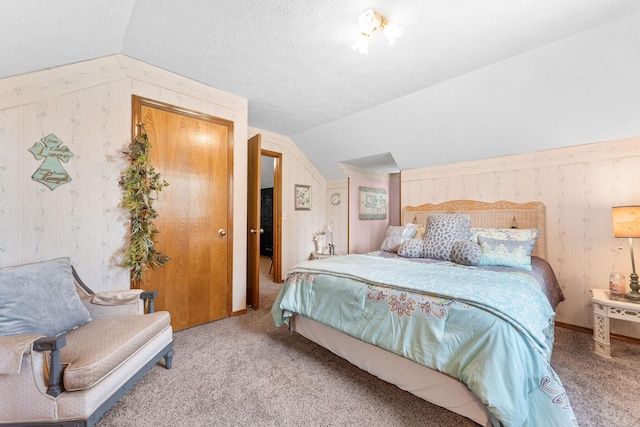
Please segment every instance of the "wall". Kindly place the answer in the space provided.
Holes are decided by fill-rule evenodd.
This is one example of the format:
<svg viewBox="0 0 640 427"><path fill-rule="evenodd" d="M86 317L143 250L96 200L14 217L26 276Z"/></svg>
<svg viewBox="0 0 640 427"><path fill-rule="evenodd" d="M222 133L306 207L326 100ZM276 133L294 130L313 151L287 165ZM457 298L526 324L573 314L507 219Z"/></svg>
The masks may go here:
<svg viewBox="0 0 640 427"><path fill-rule="evenodd" d="M326 226L326 190L327 184L325 179L293 142L290 138L260 129L249 127L248 132L249 138L259 133L261 134L261 148L267 150L282 153L282 270L284 274L296 264L308 259L314 249L313 234ZM312 201L310 211L295 211L294 206L294 184L311 185Z"/></svg>
<svg viewBox="0 0 640 427"><path fill-rule="evenodd" d="M328 223L332 224L333 236L333 242L336 254L348 254L349 228L349 180L346 178L343 179L327 181L327 189L326 193L327 207L326 217ZM330 198L333 193L340 193L341 200L340 204L334 205L330 203Z"/></svg>
<svg viewBox="0 0 640 427"><path fill-rule="evenodd" d="M548 260L554 269L566 298L558 307L556 321L591 328L593 324L590 288L608 288L609 272L624 272L628 281L631 265L627 239L613 239L611 207L618 205L640 204L637 187L640 177L640 137L626 139L456 164L402 171L402 206L435 203L458 199L472 199L490 202L505 200L519 202L540 201L545 203L548 245ZM614 332L640 338L640 325L614 320L612 326Z"/></svg>
<svg viewBox="0 0 640 427"><path fill-rule="evenodd" d="M365 245L373 250L378 249L384 237L387 225L400 225L400 174L377 174L378 178L373 180L368 186L388 187L388 217L386 222L380 221L360 221L358 215L358 188L350 190L349 185L350 179L327 180L327 222L332 224L334 237L334 242L336 253L341 254L349 253L349 218L350 212L354 212L355 218L351 218L355 223L361 226L357 234L350 236L356 246L362 246L362 251L366 252ZM332 193L338 193L341 197L341 202L338 206L330 204L330 198ZM372 226L376 233L374 237L370 237L371 233L367 232ZM358 174L349 171L355 180L359 182ZM365 172L360 171L360 173L372 173L371 171Z"/></svg>
<svg viewBox="0 0 640 427"><path fill-rule="evenodd" d="M234 121L233 259L233 311L245 309L246 285L246 238L247 100L120 55L115 55L0 80L0 267L64 256L69 256L83 278L96 292L130 287L128 271L120 266L128 232L128 216L119 206L121 194L118 180L127 163L121 152L131 139L131 95L135 94ZM75 155L63 166L73 180L52 191L30 178L42 162L35 159L28 149L48 133L54 133Z"/></svg>
<svg viewBox="0 0 640 427"><path fill-rule="evenodd" d="M397 175L378 172L345 165L342 165L349 177L349 253L365 253L379 249L389 225L399 225L399 211L398 182ZM383 220L359 220L359 189L361 187L383 188L387 190L387 217Z"/></svg>

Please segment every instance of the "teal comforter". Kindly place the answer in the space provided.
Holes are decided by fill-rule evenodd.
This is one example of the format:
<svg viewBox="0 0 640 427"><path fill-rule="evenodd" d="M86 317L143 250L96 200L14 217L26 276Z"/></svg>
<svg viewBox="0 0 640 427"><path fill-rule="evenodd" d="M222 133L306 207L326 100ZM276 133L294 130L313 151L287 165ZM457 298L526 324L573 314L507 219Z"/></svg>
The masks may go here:
<svg viewBox="0 0 640 427"><path fill-rule="evenodd" d="M563 385L549 363L553 344L554 312L536 281L527 274L491 271L449 263L428 264L363 255L349 255L302 263L291 270L272 308L272 316L277 327L287 323L290 317L298 313L362 340L459 379L485 403L495 426L572 426L577 424Z"/></svg>

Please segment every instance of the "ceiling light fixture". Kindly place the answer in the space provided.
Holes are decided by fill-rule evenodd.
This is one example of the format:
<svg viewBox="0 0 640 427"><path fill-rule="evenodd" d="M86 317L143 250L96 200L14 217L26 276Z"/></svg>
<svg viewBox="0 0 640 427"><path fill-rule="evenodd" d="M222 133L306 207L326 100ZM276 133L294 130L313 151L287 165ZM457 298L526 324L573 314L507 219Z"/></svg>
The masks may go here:
<svg viewBox="0 0 640 427"><path fill-rule="evenodd" d="M400 37L403 29L394 24L389 22L383 17L372 9L368 9L359 16L358 21L361 33L359 35L354 45L352 46L353 50L357 50L361 53L368 54L368 50L369 38L377 29L381 30L387 39L389 45L395 44L395 40Z"/></svg>

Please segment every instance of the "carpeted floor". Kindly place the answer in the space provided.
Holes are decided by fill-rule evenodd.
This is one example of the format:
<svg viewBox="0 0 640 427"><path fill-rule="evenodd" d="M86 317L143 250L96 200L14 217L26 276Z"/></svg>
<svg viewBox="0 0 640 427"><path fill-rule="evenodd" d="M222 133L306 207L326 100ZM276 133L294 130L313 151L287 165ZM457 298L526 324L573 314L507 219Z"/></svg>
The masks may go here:
<svg viewBox="0 0 640 427"><path fill-rule="evenodd" d="M126 426L236 426L242 425L285 426L475 426L471 421L428 403L353 366L335 355L300 336L274 327L269 311L280 285L274 283L265 275L270 265L264 261L261 274L261 309L241 316L210 323L174 333L175 355L171 371L157 365L99 420L97 427ZM607 360L595 355L591 335L557 327L552 364L565 385L580 426L640 426L640 407L633 397L640 396L640 345L615 340L612 345L613 359Z"/></svg>

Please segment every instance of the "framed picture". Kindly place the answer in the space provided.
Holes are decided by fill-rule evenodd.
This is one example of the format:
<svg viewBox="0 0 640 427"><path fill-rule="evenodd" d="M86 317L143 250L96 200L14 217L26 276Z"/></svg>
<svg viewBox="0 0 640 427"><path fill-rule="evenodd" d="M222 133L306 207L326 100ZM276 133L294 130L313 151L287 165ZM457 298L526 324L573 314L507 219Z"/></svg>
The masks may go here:
<svg viewBox="0 0 640 427"><path fill-rule="evenodd" d="M300 185L296 184L294 193L295 199L294 205L296 210L311 210L311 185Z"/></svg>
<svg viewBox="0 0 640 427"><path fill-rule="evenodd" d="M387 189L366 187L361 186L359 189L359 220L382 220L387 218Z"/></svg>

